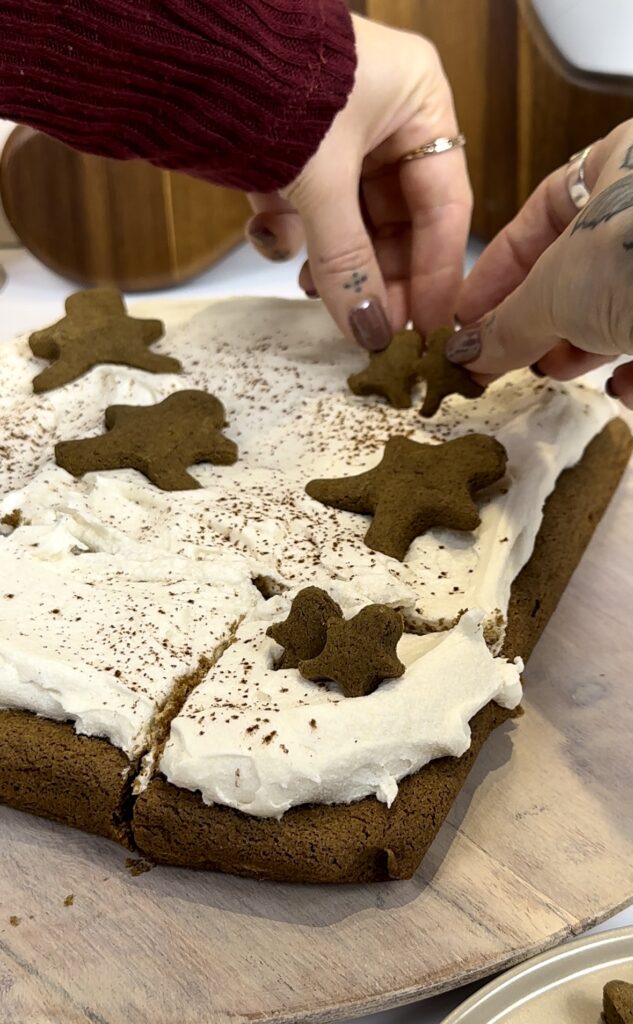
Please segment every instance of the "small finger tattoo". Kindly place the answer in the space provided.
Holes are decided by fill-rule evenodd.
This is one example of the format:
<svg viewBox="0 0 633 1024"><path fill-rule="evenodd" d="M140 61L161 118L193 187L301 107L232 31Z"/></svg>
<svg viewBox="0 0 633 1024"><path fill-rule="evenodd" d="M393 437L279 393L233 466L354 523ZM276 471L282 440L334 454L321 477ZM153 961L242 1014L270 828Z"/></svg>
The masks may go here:
<svg viewBox="0 0 633 1024"><path fill-rule="evenodd" d="M628 169L633 170L633 144L628 149L621 165L621 169Z"/></svg>
<svg viewBox="0 0 633 1024"><path fill-rule="evenodd" d="M352 290L358 294L362 291L363 286L368 280L368 275L365 273L361 273L357 271L354 271L350 279L342 286L346 290Z"/></svg>

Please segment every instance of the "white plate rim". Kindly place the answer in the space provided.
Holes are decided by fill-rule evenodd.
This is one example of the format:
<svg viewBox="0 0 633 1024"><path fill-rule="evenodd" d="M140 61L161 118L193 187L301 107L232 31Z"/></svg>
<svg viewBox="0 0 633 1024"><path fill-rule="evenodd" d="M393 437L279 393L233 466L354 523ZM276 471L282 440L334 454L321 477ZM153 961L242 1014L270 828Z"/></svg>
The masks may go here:
<svg viewBox="0 0 633 1024"><path fill-rule="evenodd" d="M503 1006L503 999L512 1000L527 999L538 992L548 990L557 984L550 979L543 989L538 990L538 979L543 978L550 966L556 964L567 967L573 963L575 968L573 973L595 970L615 962L618 958L618 952L622 950L621 960L633 960L633 926L623 928L606 931L574 941L541 954L502 974L470 997L446 1017L440 1024L504 1024L502 1015L512 1006L511 1002ZM568 982L572 970L561 970L558 983ZM601 955L594 956L599 951Z"/></svg>

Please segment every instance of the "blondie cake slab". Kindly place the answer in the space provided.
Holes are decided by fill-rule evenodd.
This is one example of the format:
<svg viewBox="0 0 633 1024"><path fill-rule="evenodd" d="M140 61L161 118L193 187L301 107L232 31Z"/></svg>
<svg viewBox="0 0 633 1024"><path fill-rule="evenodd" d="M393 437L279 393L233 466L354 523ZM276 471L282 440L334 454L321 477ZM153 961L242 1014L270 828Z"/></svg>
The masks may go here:
<svg viewBox="0 0 633 1024"><path fill-rule="evenodd" d="M359 882L411 877L436 836L487 737L514 713L491 701L471 721L470 747L459 757L440 757L401 781L396 799L390 807L371 796L350 804L298 806L280 818L256 818L219 803L209 806L198 792L171 785L160 772L135 803L133 819L134 841L154 860L284 881ZM503 655L527 660L551 616L622 475L631 455L632 441L627 425L615 419L591 442L578 466L565 471L547 502L533 555L512 586Z"/></svg>
<svg viewBox="0 0 633 1024"><path fill-rule="evenodd" d="M319 306L275 300L232 300L215 304L153 346L157 352L179 359L183 373L154 374L121 366L97 366L78 380L45 394L33 395L32 380L43 369L23 338L0 348L0 371L8 383L0 407L5 458L0 462L2 611L0 624L0 800L129 842L132 827L137 845L158 859L280 878L340 881L411 874L442 820L486 734L519 703L519 656L527 656L615 487L628 456L628 430L613 421L616 405L584 385L560 385L519 374L500 382L478 401L450 398L431 422L419 418L419 388L411 410L350 394L345 381L367 358L338 340ZM308 733L304 760L318 759L319 771L307 771L296 751L303 743L296 731L290 745L271 724L264 759L252 757L251 714L281 681L271 667L276 647L267 642L263 671L248 673L239 709L227 709L221 759L219 735L191 715L198 702L221 696L223 673L245 639L257 646L274 616L282 616L293 594L306 585L318 585L344 606L346 614L373 602L398 608L406 620L407 673L366 698L342 700L334 689L292 679L297 709L316 701L326 718ZM350 475L374 466L388 437L398 433L433 445L475 431L496 436L508 451L508 478L480 499L481 527L469 536L437 528L414 541L403 563L365 547L366 517L322 506L304 492L312 477ZM234 466L202 464L191 470L200 489L164 493L131 468L73 476L53 461L55 442L102 434L106 406L151 405L182 389L207 391L222 401L239 456ZM410 729L404 751L399 721L409 721L415 685L438 694L441 679L466 682L453 707L436 700L437 732ZM337 706L364 750L364 761L344 764L327 722ZM565 480L580 479L548 527ZM287 719L306 713L287 706L277 712ZM186 752L187 736L198 738L193 758ZM542 527L542 505L553 492Z"/></svg>

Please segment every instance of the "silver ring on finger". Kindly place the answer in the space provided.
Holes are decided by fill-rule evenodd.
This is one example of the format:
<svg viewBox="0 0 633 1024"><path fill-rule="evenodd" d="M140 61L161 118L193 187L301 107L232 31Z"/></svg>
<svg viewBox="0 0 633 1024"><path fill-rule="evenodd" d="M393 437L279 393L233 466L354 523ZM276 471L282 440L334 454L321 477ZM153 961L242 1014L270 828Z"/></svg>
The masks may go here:
<svg viewBox="0 0 633 1024"><path fill-rule="evenodd" d="M590 191L587 186L585 174L585 167L587 158L592 148L591 144L582 150L571 156L568 162L566 172L566 179L567 187L570 198L576 209L581 210L585 207L590 198Z"/></svg>

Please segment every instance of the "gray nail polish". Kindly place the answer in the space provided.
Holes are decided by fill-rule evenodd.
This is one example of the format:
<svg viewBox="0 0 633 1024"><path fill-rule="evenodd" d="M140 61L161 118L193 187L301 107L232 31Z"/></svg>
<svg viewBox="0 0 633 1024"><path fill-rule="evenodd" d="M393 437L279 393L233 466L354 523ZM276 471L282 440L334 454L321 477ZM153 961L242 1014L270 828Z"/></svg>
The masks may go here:
<svg viewBox="0 0 633 1024"><path fill-rule="evenodd" d="M392 331L384 309L377 298L367 298L355 306L349 314L349 323L355 339L361 346L370 351L381 351L389 346L392 336Z"/></svg>
<svg viewBox="0 0 633 1024"><path fill-rule="evenodd" d="M456 332L449 340L446 346L445 353L448 360L456 364L467 364L477 359L481 353L482 345L480 329L477 327L468 327Z"/></svg>
<svg viewBox="0 0 633 1024"><path fill-rule="evenodd" d="M266 228L261 228L249 232L250 238L258 244L267 248L268 248L276 244L277 240L275 234Z"/></svg>
<svg viewBox="0 0 633 1024"><path fill-rule="evenodd" d="M290 251L286 249L275 249L267 255L270 259L275 262L282 262L286 261L290 259L291 255Z"/></svg>

